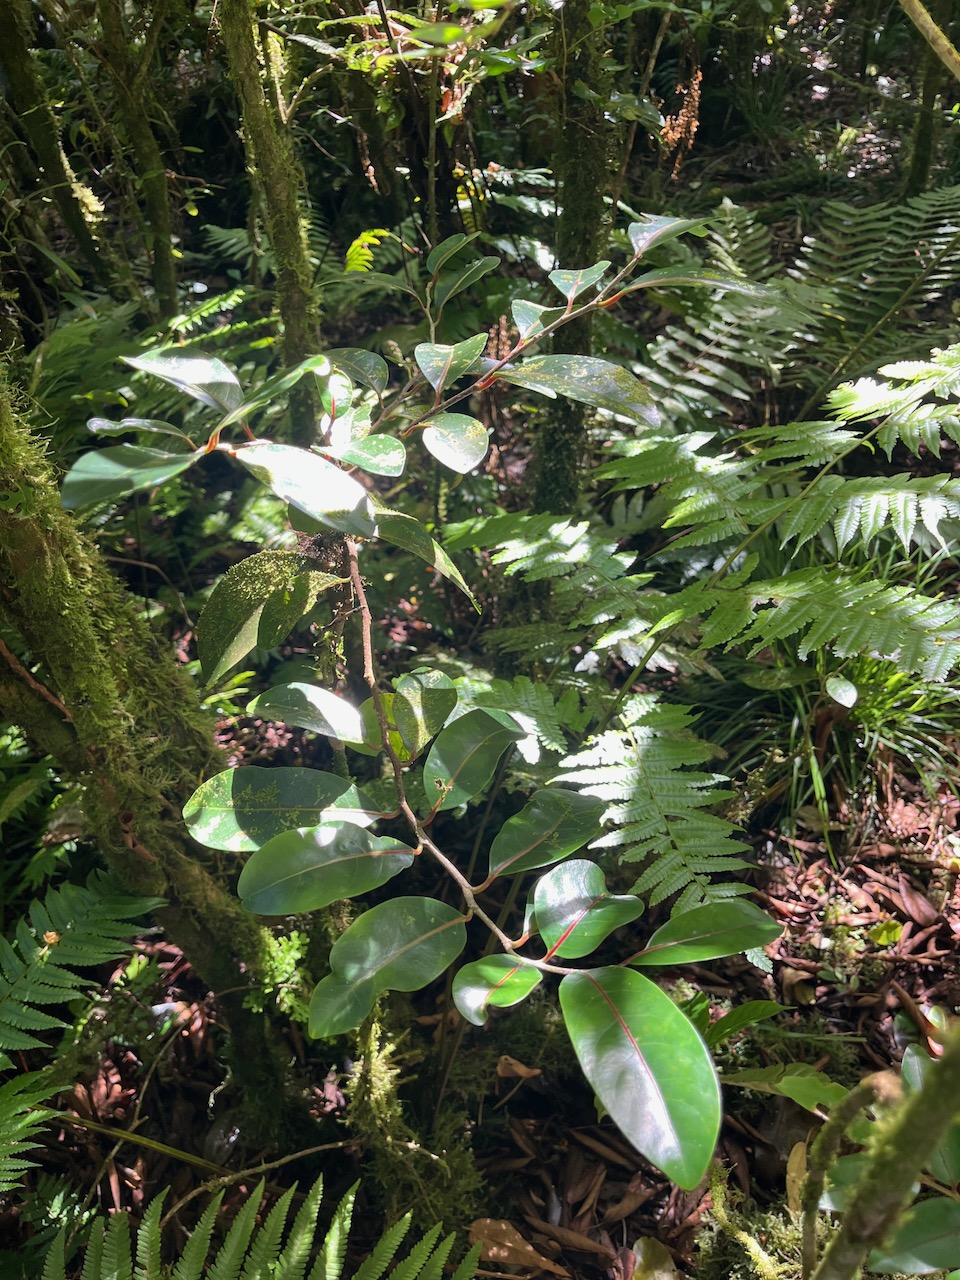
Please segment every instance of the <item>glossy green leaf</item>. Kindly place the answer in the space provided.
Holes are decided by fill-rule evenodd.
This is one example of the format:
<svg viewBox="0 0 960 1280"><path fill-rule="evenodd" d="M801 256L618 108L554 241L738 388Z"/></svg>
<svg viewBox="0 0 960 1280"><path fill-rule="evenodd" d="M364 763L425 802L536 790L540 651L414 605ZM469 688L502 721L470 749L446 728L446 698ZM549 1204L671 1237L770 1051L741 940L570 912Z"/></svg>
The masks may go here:
<svg viewBox="0 0 960 1280"><path fill-rule="evenodd" d="M206 847L234 852L253 851L283 832L315 826L327 817L334 817L361 826L368 826L382 814L350 780L309 768L241 766L220 773L204 782L192 795L183 810L184 819L193 839Z"/></svg>
<svg viewBox="0 0 960 1280"><path fill-rule="evenodd" d="M751 1068L724 1075L723 1080L724 1085L731 1085L787 1097L806 1109L818 1113L835 1105L847 1096L848 1090L808 1064L798 1063L790 1063L764 1067Z"/></svg>
<svg viewBox="0 0 960 1280"><path fill-rule="evenodd" d="M489 1007L509 1007L520 1003L541 983L542 975L540 971L505 954L486 957L463 966L455 976L452 986L453 999L460 1014L473 1025L480 1026L486 1024Z"/></svg>
<svg viewBox="0 0 960 1280"><path fill-rule="evenodd" d="M559 991L562 1014L582 1069L599 1100L626 1138L647 1158L683 1188L692 1190L706 1173L719 1133L721 1113L719 1084L707 1048L687 1018L664 992L642 975L620 967L607 967L564 976Z"/></svg>
<svg viewBox="0 0 960 1280"><path fill-rule="evenodd" d="M642 952L630 958L629 963L636 966L687 964L729 955L766 945L780 936L783 930L771 917L752 904L738 898L716 902L675 915L655 932Z"/></svg>
<svg viewBox="0 0 960 1280"><path fill-rule="evenodd" d="M827 678L825 682L825 689L830 698L842 706L850 709L856 704L859 695L856 685L844 677L833 675Z"/></svg>
<svg viewBox="0 0 960 1280"><path fill-rule="evenodd" d="M774 299L777 295L773 289L742 278L705 268L669 267L648 272L636 278L619 292L619 296L643 289L656 288L668 288L691 285L715 288L747 296L761 301Z"/></svg>
<svg viewBox="0 0 960 1280"><path fill-rule="evenodd" d="M413 351L417 365L435 391L440 391L466 374L477 370L480 358L487 344L488 338L487 333L482 333L454 345L423 343L417 345Z"/></svg>
<svg viewBox="0 0 960 1280"><path fill-rule="evenodd" d="M629 370L605 360L592 357L569 355L543 355L530 358L517 365L509 365L497 374L497 378L550 396L561 395L654 426L659 425L659 416L649 390Z"/></svg>
<svg viewBox="0 0 960 1280"><path fill-rule="evenodd" d="M156 376L184 391L209 407L224 413L236 409L244 400L242 389L233 371L218 358L156 352L134 357L124 357L124 362L139 370Z"/></svg>
<svg viewBox="0 0 960 1280"><path fill-rule="evenodd" d="M711 1049L722 1043L738 1032L748 1027L753 1026L784 1011L784 1007L772 1001L754 1000L736 1006L729 1012L707 1027L704 1038Z"/></svg>
<svg viewBox="0 0 960 1280"><path fill-rule="evenodd" d="M392 705L393 717L402 740L412 755L416 756L439 731L456 705L458 697L454 682L442 672L421 668L404 675L395 682L395 694Z"/></svg>
<svg viewBox="0 0 960 1280"><path fill-rule="evenodd" d="M557 787L537 791L522 810L504 823L492 845L489 857L489 875L516 874L555 862L584 846L600 834L604 802L578 792Z"/></svg>
<svg viewBox="0 0 960 1280"><path fill-rule="evenodd" d="M374 979L349 983L332 973L324 977L315 987L311 1001L308 1020L308 1034L314 1038L330 1037L344 1033L358 1026L371 1012L379 990Z"/></svg>
<svg viewBox="0 0 960 1280"><path fill-rule="evenodd" d="M905 1213L882 1248L871 1253L867 1266L869 1272L886 1273L904 1273L914 1277L954 1266L960 1257L960 1202L939 1196L916 1203Z"/></svg>
<svg viewBox="0 0 960 1280"><path fill-rule="evenodd" d="M87 429L93 434L106 436L127 434L133 432L155 435L171 436L185 442L186 438L183 431L164 421L160 420L129 417L123 419L118 423L99 417L92 417L87 422Z"/></svg>
<svg viewBox="0 0 960 1280"><path fill-rule="evenodd" d="M934 1178L950 1186L960 1183L960 1121L956 1121L948 1130L927 1167ZM911 1094L918 1091L925 1084L936 1089L938 1064L918 1045L912 1043L904 1051L901 1066L901 1073L905 1092Z"/></svg>
<svg viewBox="0 0 960 1280"><path fill-rule="evenodd" d="M361 914L337 940L330 953L331 976L338 987L328 983L319 1001L316 992L310 1008L309 1031L313 1037L336 1035L357 1024L343 1019L352 1017L351 992L360 1005L384 990L418 991L443 973L462 951L467 939L463 917L450 906L425 897L395 897Z"/></svg>
<svg viewBox="0 0 960 1280"><path fill-rule="evenodd" d="M636 919L643 913L643 903L634 895L611 895L607 892L604 874L595 863L584 859L571 859L552 869L538 880L534 892L534 908L539 931L548 949L547 957L569 959L589 955L616 929Z"/></svg>
<svg viewBox="0 0 960 1280"><path fill-rule="evenodd" d="M437 272L443 264L459 252L462 248L476 239L480 233L471 233L473 234L456 233L443 241L432 250L426 260L426 270L431 274Z"/></svg>
<svg viewBox="0 0 960 1280"><path fill-rule="evenodd" d="M481 463L485 457L489 446L488 430L478 420L464 415L452 413L440 413L431 418L422 433L423 442L428 451L444 465L461 474L468 472Z"/></svg>
<svg viewBox="0 0 960 1280"><path fill-rule="evenodd" d="M704 221L699 219L684 219L653 215L644 215L641 221L631 223L628 228L628 235L635 254L639 257L655 245L664 243L688 232L702 234L704 230Z"/></svg>
<svg viewBox="0 0 960 1280"><path fill-rule="evenodd" d="M361 705L360 709L363 731L361 738L350 741L349 745L364 754L377 754L384 749L383 734L374 699L370 698ZM381 707L386 721L388 743L393 752L401 763L405 763L413 758L413 754L402 739L394 721L394 707L395 695L385 692L380 694Z"/></svg>
<svg viewBox="0 0 960 1280"><path fill-rule="evenodd" d="M389 377L389 369L385 360L376 353L362 349L352 348L332 349L326 353L326 358L355 382L370 387L379 397L387 387Z"/></svg>
<svg viewBox="0 0 960 1280"><path fill-rule="evenodd" d="M313 570L303 556L294 551L262 551L233 566L219 582L207 600L197 626L199 656L205 680L211 683L259 645L268 649L280 642L313 605L320 594L343 579Z"/></svg>
<svg viewBox="0 0 960 1280"><path fill-rule="evenodd" d="M437 283L433 291L434 306L439 314L450 299L463 291L500 265L500 259L495 256L485 256L463 267L444 274Z"/></svg>
<svg viewBox="0 0 960 1280"><path fill-rule="evenodd" d="M548 277L552 284L567 298L568 302L572 302L582 293L600 280L605 275L611 264L607 261L602 261L589 268L585 268L581 270L556 270L551 272Z"/></svg>
<svg viewBox="0 0 960 1280"><path fill-rule="evenodd" d="M138 492L155 488L194 465L203 454L203 450L187 453L175 453L128 443L84 453L72 466L63 481L61 498L64 508L75 509L90 503L112 501Z"/></svg>
<svg viewBox="0 0 960 1280"><path fill-rule="evenodd" d="M320 380L320 398L324 414L332 420L350 412L354 388L351 379L340 370L334 369L330 374Z"/></svg>
<svg viewBox="0 0 960 1280"><path fill-rule="evenodd" d="M409 34L411 39L418 42L424 42L432 46L441 47L445 49L454 44L467 42L469 32L464 28L453 23L439 22L437 23L424 23L413 28Z"/></svg>
<svg viewBox="0 0 960 1280"><path fill-rule="evenodd" d="M221 430L247 417L257 409L284 395L308 373L323 375L330 373L331 365L329 360L324 354L309 357L290 369L282 370L265 381L217 424Z"/></svg>
<svg viewBox="0 0 960 1280"><path fill-rule="evenodd" d="M425 762L423 778L428 802L441 811L467 802L481 792L491 780L500 758L508 746L524 736L524 731L505 713L476 709L467 713L443 729L433 744Z"/></svg>
<svg viewBox="0 0 960 1280"><path fill-rule="evenodd" d="M266 442L243 444L230 452L278 497L328 527L347 534L370 537L376 533L376 516L371 497L363 486L341 469L315 453L291 446Z"/></svg>
<svg viewBox="0 0 960 1280"><path fill-rule="evenodd" d="M239 879L237 891L247 910L264 915L285 915L317 910L339 899L353 898L378 887L412 864L415 855L412 848L398 840L374 836L361 826L331 818L316 826L286 831L267 841L246 863Z"/></svg>
<svg viewBox="0 0 960 1280"><path fill-rule="evenodd" d="M380 510L378 514L378 534L382 539L415 555L441 574L455 583L464 593L479 613L479 606L458 569L450 557L418 520L398 512L387 512Z"/></svg>
<svg viewBox="0 0 960 1280"><path fill-rule="evenodd" d="M347 444L339 447L328 447L325 451L342 461L361 468L372 474L394 477L401 475L405 469L406 451L402 442L397 438L384 434L375 434L351 441Z"/></svg>
<svg viewBox="0 0 960 1280"><path fill-rule="evenodd" d="M346 741L361 741L363 732L361 716L358 710L330 691L299 682L273 687L252 700L247 707L247 714L306 729L310 731Z"/></svg>
<svg viewBox="0 0 960 1280"><path fill-rule="evenodd" d="M513 301L511 308L513 318L521 338L526 340L538 334L548 325L565 314L565 309L561 307L552 308L540 305L524 299Z"/></svg>

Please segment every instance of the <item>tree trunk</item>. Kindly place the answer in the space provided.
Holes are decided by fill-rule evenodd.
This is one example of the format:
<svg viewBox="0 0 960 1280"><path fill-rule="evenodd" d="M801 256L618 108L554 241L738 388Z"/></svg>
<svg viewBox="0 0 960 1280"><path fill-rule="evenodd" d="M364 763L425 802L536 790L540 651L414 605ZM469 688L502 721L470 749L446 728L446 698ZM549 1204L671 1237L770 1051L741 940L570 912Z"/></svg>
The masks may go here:
<svg viewBox="0 0 960 1280"><path fill-rule="evenodd" d="M557 20L558 69L562 77L560 93L560 126L554 168L558 183L558 203L561 207L557 231L557 257L560 268L567 270L591 266L601 255L609 230L609 215L604 198L610 185L609 157L612 138L606 110L609 73L603 68L603 33L589 24L590 0L567 0ZM534 511L568 513L575 508L586 457L585 412L582 406L560 401L545 412L536 441ZM566 354L591 354L592 344L592 314L562 327L554 340L553 351Z"/></svg>
<svg viewBox="0 0 960 1280"><path fill-rule="evenodd" d="M0 62L9 85L11 99L22 129L47 182L52 197L67 229L99 281L107 283L110 273L103 248L90 223L101 212L93 194L78 181L61 146L58 126L33 63L30 37L32 18L29 0L5 0L0 5Z"/></svg>
<svg viewBox="0 0 960 1280"><path fill-rule="evenodd" d="M277 265L277 297L283 328L283 354L286 365L294 365L318 350L318 328L311 269L301 207L305 181L292 137L275 104L268 102L261 75L253 13L249 0L221 0L219 15L227 56L240 99L248 166L256 188L262 192L267 230ZM315 412L308 387L304 383L290 396L294 439L303 445L315 441Z"/></svg>
<svg viewBox="0 0 960 1280"><path fill-rule="evenodd" d="M224 767L209 720L201 713L191 681L152 634L138 610L60 503L51 466L42 446L16 416L9 391L0 384L0 626L17 653L0 644L0 704L42 751L52 756L64 773L84 783L86 816L108 867L131 892L164 895L170 904L160 914L166 931L213 990L246 986L255 980L264 945L263 931L206 869L210 854L191 844L183 824L180 808L201 780Z"/></svg>

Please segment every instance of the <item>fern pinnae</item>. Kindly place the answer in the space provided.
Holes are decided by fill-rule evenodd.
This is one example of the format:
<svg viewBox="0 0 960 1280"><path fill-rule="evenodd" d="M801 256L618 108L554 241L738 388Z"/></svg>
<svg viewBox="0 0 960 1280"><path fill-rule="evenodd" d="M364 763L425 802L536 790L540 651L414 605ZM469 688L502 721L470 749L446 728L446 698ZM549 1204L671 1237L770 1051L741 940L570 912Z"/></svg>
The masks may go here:
<svg viewBox="0 0 960 1280"><path fill-rule="evenodd" d="M256 1223L262 1196L254 1192L248 1196L233 1222L209 1269L206 1280L238 1280L243 1263ZM262 1183L260 1189L262 1194Z"/></svg>
<svg viewBox="0 0 960 1280"><path fill-rule="evenodd" d="M440 1235L441 1226L437 1223L427 1231L422 1238L411 1250L407 1257L397 1264L390 1273L389 1280L417 1280Z"/></svg>
<svg viewBox="0 0 960 1280"><path fill-rule="evenodd" d="M323 1191L323 1179L321 1175L315 1182L305 1197L290 1229L282 1252L272 1273L271 1280L303 1280L313 1243Z"/></svg>
<svg viewBox="0 0 960 1280"><path fill-rule="evenodd" d="M322 1246L319 1257L311 1271L309 1280L341 1280L356 1196L360 1183L354 1183L343 1196L337 1206Z"/></svg>
<svg viewBox="0 0 960 1280"><path fill-rule="evenodd" d="M151 1201L144 1215L137 1233L136 1246L136 1262L134 1272L134 1280L162 1280L160 1219L166 1196L166 1189Z"/></svg>
<svg viewBox="0 0 960 1280"><path fill-rule="evenodd" d="M451 1280L475 1280L475 1275L480 1262L481 1248L480 1244L474 1244L451 1276Z"/></svg>
<svg viewBox="0 0 960 1280"><path fill-rule="evenodd" d="M351 1280L380 1280L392 1262L396 1253L406 1236L412 1221L412 1214L408 1213L386 1231L372 1252L362 1264ZM310 1280L340 1280L339 1275L332 1276L328 1273L311 1274Z"/></svg>
<svg viewBox="0 0 960 1280"><path fill-rule="evenodd" d="M435 1249L427 1259L419 1273L417 1280L441 1280L445 1264L455 1242L455 1235L451 1233L438 1242Z"/></svg>
<svg viewBox="0 0 960 1280"><path fill-rule="evenodd" d="M106 1233L103 1221L99 1219L93 1226L84 1256L84 1262L80 1280L101 1280L104 1268L105 1237ZM127 1226L127 1219L121 1219L118 1215L110 1221L123 1226ZM63 1280L62 1276L57 1280Z"/></svg>
<svg viewBox="0 0 960 1280"><path fill-rule="evenodd" d="M213 1198L202 1214L199 1221L191 1234L173 1271L171 1280L197 1280L202 1274L209 1250L212 1235L224 1193L221 1189ZM261 1183L254 1195L262 1196L263 1184Z"/></svg>
<svg viewBox="0 0 960 1280"><path fill-rule="evenodd" d="M106 1277L110 1280L133 1280L133 1262L132 1258L129 1219L120 1211L109 1218L105 1235L101 1268L101 1277Z"/></svg>
<svg viewBox="0 0 960 1280"><path fill-rule="evenodd" d="M271 1274L280 1252L283 1233L291 1203L296 1190L295 1184L285 1192L269 1212L265 1221L254 1237L241 1274L241 1280L261 1280L262 1276ZM264 1185L260 1183L259 1190L262 1195Z"/></svg>

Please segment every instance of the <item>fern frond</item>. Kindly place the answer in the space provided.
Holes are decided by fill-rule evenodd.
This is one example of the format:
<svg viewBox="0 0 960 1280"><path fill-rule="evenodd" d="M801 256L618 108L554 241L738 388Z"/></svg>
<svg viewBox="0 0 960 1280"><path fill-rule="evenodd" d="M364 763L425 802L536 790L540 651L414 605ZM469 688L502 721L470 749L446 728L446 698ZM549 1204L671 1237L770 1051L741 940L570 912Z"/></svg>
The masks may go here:
<svg viewBox="0 0 960 1280"><path fill-rule="evenodd" d="M355 1273L354 1280L379 1280L393 1260L410 1227L412 1216L409 1212L386 1231L374 1250ZM328 1273L318 1274L311 1274L310 1280L339 1280L339 1277L331 1277Z"/></svg>
<svg viewBox="0 0 960 1280"><path fill-rule="evenodd" d="M16 1186L24 1172L36 1163L28 1157L37 1144L35 1138L51 1112L40 1105L50 1096L50 1085L44 1073L33 1072L0 1084L0 1195Z"/></svg>
<svg viewBox="0 0 960 1280"><path fill-rule="evenodd" d="M363 232L355 238L348 248L345 256L344 265L345 273L369 271L373 265L373 248L380 246L382 240L393 235L389 230L381 228L375 228Z"/></svg>
<svg viewBox="0 0 960 1280"><path fill-rule="evenodd" d="M576 690L569 688L563 691L557 701L546 684L534 683L528 676L522 675L511 680L495 679L490 682L488 690L478 693L474 700L476 705L508 710L516 716L533 741L536 752L532 759L539 758L539 746L555 752L564 752L568 745L567 735L585 730L591 713L582 709ZM531 756L524 750L524 739L517 746L524 758L530 760Z"/></svg>
<svg viewBox="0 0 960 1280"><path fill-rule="evenodd" d="M85 887L66 884L30 904L29 919L19 921L13 943L0 939L0 1067L12 1065L2 1050L41 1047L43 1042L33 1033L67 1025L36 1006L65 1003L87 984L74 968L96 966L123 954L131 934L131 920L163 904L161 899L135 898L121 892L107 877L96 872Z"/></svg>
<svg viewBox="0 0 960 1280"><path fill-rule="evenodd" d="M319 1257L311 1271L309 1280L341 1280L343 1264L345 1259L349 1233L359 1183L354 1183L341 1199L335 1211L329 1228L326 1234Z"/></svg>
<svg viewBox="0 0 960 1280"><path fill-rule="evenodd" d="M408 1256L395 1266L390 1273L389 1280L417 1280L429 1260L440 1234L441 1226L437 1224L430 1228L416 1245L411 1250Z"/></svg>
<svg viewBox="0 0 960 1280"><path fill-rule="evenodd" d="M735 838L733 825L708 809L731 798L722 775L699 772L691 767L713 757L716 750L696 736L692 729L695 718L688 708L661 702L653 695L638 695L628 700L622 712L623 728L602 733L581 751L562 760L557 782L572 783L609 804L603 819L613 828L593 843L592 848L617 848L621 860L648 863L632 891L649 895L652 903L682 891L684 907L748 890L740 885L716 886L711 877L716 873L742 870L748 865L737 855L748 848Z"/></svg>

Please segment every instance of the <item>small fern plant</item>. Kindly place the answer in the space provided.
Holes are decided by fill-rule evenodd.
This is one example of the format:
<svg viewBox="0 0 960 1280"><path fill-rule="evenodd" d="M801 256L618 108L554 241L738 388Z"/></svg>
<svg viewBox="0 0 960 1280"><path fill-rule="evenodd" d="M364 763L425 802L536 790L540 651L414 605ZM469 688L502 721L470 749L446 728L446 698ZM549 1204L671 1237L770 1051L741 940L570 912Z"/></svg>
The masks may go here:
<svg viewBox="0 0 960 1280"><path fill-rule="evenodd" d="M265 1185L262 1181L249 1195L212 1260L208 1257L224 1193L213 1196L177 1261L167 1266L162 1260L161 1223L164 1195L152 1200L132 1242L129 1220L122 1213L110 1217L105 1227L101 1219L94 1226L82 1257L81 1280L377 1280L386 1275L410 1227L410 1214L388 1229L359 1269L349 1278L343 1269L357 1190L356 1184L339 1202L323 1242L316 1242L317 1220L322 1201L323 1180L319 1177L305 1197L291 1225L286 1229L296 1185L286 1191L258 1228L257 1219L263 1202ZM389 1271L388 1280L440 1280L456 1239L452 1233L441 1239L441 1227L436 1225ZM41 1280L68 1280L66 1234L61 1231L45 1258ZM476 1245L451 1274L454 1280L473 1280L480 1252Z"/></svg>

